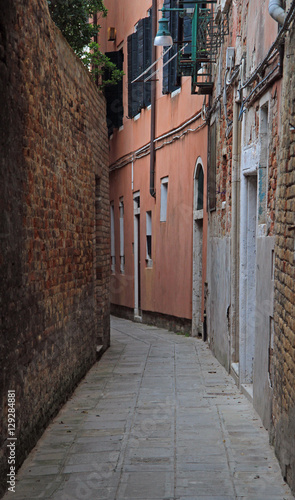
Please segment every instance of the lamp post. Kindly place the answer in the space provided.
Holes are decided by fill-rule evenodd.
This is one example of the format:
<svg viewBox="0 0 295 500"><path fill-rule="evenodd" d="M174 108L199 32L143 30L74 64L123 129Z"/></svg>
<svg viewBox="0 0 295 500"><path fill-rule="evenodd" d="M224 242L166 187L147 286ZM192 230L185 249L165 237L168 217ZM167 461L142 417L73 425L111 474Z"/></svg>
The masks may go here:
<svg viewBox="0 0 295 500"><path fill-rule="evenodd" d="M159 21L159 28L157 33L154 39L154 45L157 46L169 46L173 45L173 40L168 27L168 19L164 17L162 17ZM164 13L163 9L161 9L163 14Z"/></svg>

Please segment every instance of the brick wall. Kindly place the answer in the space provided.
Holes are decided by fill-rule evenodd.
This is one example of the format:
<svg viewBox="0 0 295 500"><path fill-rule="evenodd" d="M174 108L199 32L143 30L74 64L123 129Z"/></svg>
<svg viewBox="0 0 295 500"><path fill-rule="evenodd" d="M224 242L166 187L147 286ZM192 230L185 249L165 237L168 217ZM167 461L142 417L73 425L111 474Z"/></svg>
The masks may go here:
<svg viewBox="0 0 295 500"><path fill-rule="evenodd" d="M280 161L278 165L278 172L277 205L275 228L276 235L275 256L275 303L274 310L275 332L273 420L272 438L274 442L276 452L280 461L283 474L295 493L295 283L295 233L294 229L295 221L295 132L291 130L295 122L295 58L289 55L295 53L295 29L294 24L286 39L283 83L282 116L281 114L282 130L280 141Z"/></svg>
<svg viewBox="0 0 295 500"><path fill-rule="evenodd" d="M28 452L35 444L43 429L96 359L96 347L102 343L105 349L109 344L109 219L108 150L105 114L105 102L83 66L51 21L45 0L17 0L1 3L0 18L0 156L1 216L0 239L1 243L0 260L1 313L0 404L3 412L1 416L0 467L5 490L7 459L7 390L16 390L16 408L17 466L21 463Z"/></svg>

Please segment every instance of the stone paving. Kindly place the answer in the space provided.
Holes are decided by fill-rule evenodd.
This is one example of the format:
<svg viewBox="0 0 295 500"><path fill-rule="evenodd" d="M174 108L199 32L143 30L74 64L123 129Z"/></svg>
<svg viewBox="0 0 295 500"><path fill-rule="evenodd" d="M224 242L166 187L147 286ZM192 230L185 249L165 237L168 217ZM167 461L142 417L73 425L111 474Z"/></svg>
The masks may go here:
<svg viewBox="0 0 295 500"><path fill-rule="evenodd" d="M90 370L73 395L50 425L18 473L16 493L6 493L5 499L23 500L39 498L57 500L230 500L236 499L259 500L290 500L294 498L281 476L278 463L268 442L268 435L248 400L239 392L232 379L213 357L207 345L200 341L153 327L112 317L112 345L99 362Z"/></svg>

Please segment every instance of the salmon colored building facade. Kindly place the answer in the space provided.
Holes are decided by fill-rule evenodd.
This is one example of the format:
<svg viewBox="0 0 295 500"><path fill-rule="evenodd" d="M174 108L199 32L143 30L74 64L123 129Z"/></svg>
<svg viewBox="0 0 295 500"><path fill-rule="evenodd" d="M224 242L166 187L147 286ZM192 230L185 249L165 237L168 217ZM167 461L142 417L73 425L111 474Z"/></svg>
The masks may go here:
<svg viewBox="0 0 295 500"><path fill-rule="evenodd" d="M295 276L294 175L295 85L294 40L295 0L214 0L210 2L163 0L174 44L162 58L163 49L158 47L155 55L149 52L155 35L150 10L158 15L163 1L107 2L109 13L102 31L102 40L113 39L101 44L104 49L125 71L122 88L123 96L107 94L110 141L110 172L112 288L111 303L114 312L161 324L162 320L174 330L182 329L206 338L215 356L234 378L238 386L252 402L270 436L279 459L284 477L295 492L295 377ZM170 9L189 8L185 13ZM153 57L157 64L149 69Z"/></svg>
<svg viewBox="0 0 295 500"><path fill-rule="evenodd" d="M187 77L178 78L172 65L176 58L166 64L168 56L162 57L166 48L157 47L155 56L158 61L151 70L140 77L142 65L136 66L134 72L130 75L132 60L130 49L132 34L136 33L135 50L139 48L141 19L152 27L151 0L136 2L124 0L119 2L105 1L108 15L100 34L102 50L109 54L120 50L123 61L123 106L122 121L110 130L110 184L112 257L111 302L113 312L130 317L138 317L191 333L193 316L194 318L193 334L201 334L203 320L207 222L205 197L202 192L206 192L207 140L207 130L202 112L207 96L191 95L191 79ZM154 111L148 100L135 115L130 104L130 95L134 90L135 85L139 94L152 93L152 85L155 89ZM154 119L154 180L151 179L151 123ZM107 41L110 32L109 28L116 28L115 41ZM130 82L139 75L139 82ZM160 1L157 5L158 10L164 3ZM149 47L153 46L150 34ZM150 76L148 83L142 81ZM197 291L193 298L193 289Z"/></svg>

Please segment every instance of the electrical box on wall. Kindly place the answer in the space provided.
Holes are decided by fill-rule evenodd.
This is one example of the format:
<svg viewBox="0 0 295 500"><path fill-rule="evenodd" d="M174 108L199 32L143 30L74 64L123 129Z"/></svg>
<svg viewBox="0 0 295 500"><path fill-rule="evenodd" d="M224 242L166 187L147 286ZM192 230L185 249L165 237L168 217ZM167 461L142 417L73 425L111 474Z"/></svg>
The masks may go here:
<svg viewBox="0 0 295 500"><path fill-rule="evenodd" d="M235 48L233 47L227 47L226 54L226 69L233 69L235 62Z"/></svg>

